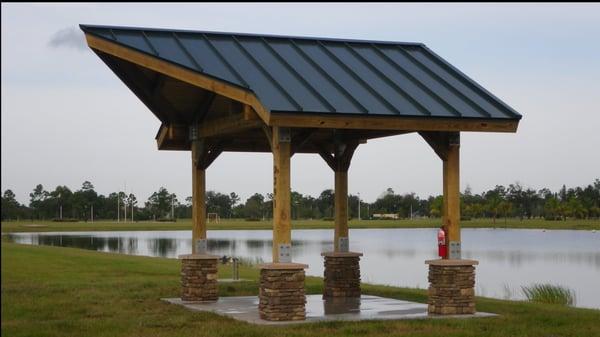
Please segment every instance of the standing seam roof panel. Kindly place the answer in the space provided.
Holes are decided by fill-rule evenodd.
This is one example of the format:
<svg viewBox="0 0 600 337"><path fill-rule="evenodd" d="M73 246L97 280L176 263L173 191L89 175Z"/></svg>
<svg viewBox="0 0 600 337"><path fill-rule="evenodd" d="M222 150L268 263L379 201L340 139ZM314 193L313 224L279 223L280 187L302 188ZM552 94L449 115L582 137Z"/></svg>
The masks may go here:
<svg viewBox="0 0 600 337"><path fill-rule="evenodd" d="M391 63L393 68L398 67L402 64L401 69L412 76L435 95L439 98L440 101L444 101L453 108L459 111L464 116L475 117L479 117L486 114L481 108L474 103L470 103L469 99L454 88L446 84L444 80L428 69L422 67L422 65L408 55L406 51L401 48L382 47L377 49L384 59Z"/></svg>
<svg viewBox="0 0 600 337"><path fill-rule="evenodd" d="M197 71L201 72L201 69L198 68L194 62L186 53L177 42L174 37L170 34L165 34L154 32L146 33L152 44L161 57L173 60L173 61L183 65L188 68L194 69Z"/></svg>
<svg viewBox="0 0 600 337"><path fill-rule="evenodd" d="M457 108L448 102L435 91L430 88L422 79L415 76L405 68L405 64L397 62L390 58L376 46L372 46L375 48L359 48L361 56L368 60L384 74L399 87L403 88L406 93L413 101L420 102L419 105L425 108L429 111L440 112L440 114L445 114L455 117L461 117L463 114L461 109Z"/></svg>
<svg viewBox="0 0 600 337"><path fill-rule="evenodd" d="M432 55L421 50L413 50L409 50L409 54L415 57L415 59L423 63L428 68L445 80L458 90L462 92L474 102L480 106L491 115L503 115L508 117L512 117L512 114L500 110L493 104L492 104L486 99L477 94L470 84L465 83L466 79L457 76L451 72L438 60L434 59Z"/></svg>
<svg viewBox="0 0 600 337"><path fill-rule="evenodd" d="M338 114L365 114L395 116L473 118L519 120L521 115L421 44L390 42L229 33L80 25L85 32L186 68L227 82L253 92L268 111Z"/></svg>
<svg viewBox="0 0 600 337"><path fill-rule="evenodd" d="M343 68L339 65L337 61L330 56L319 46L315 44L304 42L297 44L302 50L314 60L322 69L339 83L341 87L346 88L355 99L371 113L375 113L385 115L397 115L395 112L391 111L377 98L372 95L365 87Z"/></svg>
<svg viewBox="0 0 600 337"><path fill-rule="evenodd" d="M318 67L306 60L302 53L296 50L293 44L270 40L269 43L282 57L285 57L287 62L309 83L311 83L315 90L319 90L320 94L333 106L334 111L329 110L325 112L343 111L352 112L360 109L341 91L320 71Z"/></svg>
<svg viewBox="0 0 600 337"><path fill-rule="evenodd" d="M377 77L383 81L396 92L396 97L400 99L408 104L408 111L415 110L419 113L426 116L430 115L432 111L442 113L444 112L445 108L435 101L432 102L430 97L425 95L408 79L401 73L390 65L375 58L376 52L371 48L352 46L352 51L357 55L354 56L359 64L358 67L365 67L375 69L370 71L375 72ZM394 97L393 93L389 96ZM404 112L407 110L401 110Z"/></svg>
<svg viewBox="0 0 600 337"><path fill-rule="evenodd" d="M268 48L262 41L244 40L238 40L243 44L247 51L251 53L264 68L277 82L282 84L282 89L286 91L292 98L296 102L302 102L301 106L303 111L327 111L329 110L319 99L305 84L298 80L295 74L286 67Z"/></svg>

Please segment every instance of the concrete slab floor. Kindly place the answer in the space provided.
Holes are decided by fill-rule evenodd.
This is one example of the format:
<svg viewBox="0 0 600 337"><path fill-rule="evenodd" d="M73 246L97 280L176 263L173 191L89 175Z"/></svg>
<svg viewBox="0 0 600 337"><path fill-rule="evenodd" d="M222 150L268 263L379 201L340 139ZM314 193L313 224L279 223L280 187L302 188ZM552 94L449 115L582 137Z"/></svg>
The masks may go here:
<svg viewBox="0 0 600 337"><path fill-rule="evenodd" d="M161 300L174 304L181 305L191 310L212 312L239 320L255 324L268 325L274 325L308 323L327 321L344 321L413 319L442 318L465 318L498 316L495 314L479 312L473 315L456 315L440 316L427 314L427 305L425 304L367 295L362 295L360 299L352 299L348 298L323 300L321 295L306 295L306 320L300 321L273 322L260 319L258 311L258 304L259 300L257 296L220 297L218 301L213 303L191 302L185 302L178 298L166 298Z"/></svg>

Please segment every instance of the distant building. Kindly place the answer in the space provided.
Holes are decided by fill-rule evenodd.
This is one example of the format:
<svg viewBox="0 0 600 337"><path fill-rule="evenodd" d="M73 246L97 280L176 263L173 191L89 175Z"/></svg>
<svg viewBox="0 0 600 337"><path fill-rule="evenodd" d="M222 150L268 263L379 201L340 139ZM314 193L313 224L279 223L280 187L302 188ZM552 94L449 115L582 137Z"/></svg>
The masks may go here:
<svg viewBox="0 0 600 337"><path fill-rule="evenodd" d="M372 217L376 219L399 219L399 214L395 213L393 214L373 214Z"/></svg>

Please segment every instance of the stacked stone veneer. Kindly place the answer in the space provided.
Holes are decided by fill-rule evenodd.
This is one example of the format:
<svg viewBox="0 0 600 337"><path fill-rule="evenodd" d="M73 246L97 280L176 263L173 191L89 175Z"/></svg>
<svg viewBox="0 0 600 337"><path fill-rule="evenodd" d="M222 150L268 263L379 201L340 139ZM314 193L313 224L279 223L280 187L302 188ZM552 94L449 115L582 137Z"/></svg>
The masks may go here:
<svg viewBox="0 0 600 337"><path fill-rule="evenodd" d="M355 298L361 296L360 277L360 257L363 253L345 252L332 252L320 254L324 257L324 277L323 298Z"/></svg>
<svg viewBox="0 0 600 337"><path fill-rule="evenodd" d="M191 255L182 255L178 257L182 260L181 279L181 284L182 288L181 299L184 301L216 301L218 297L217 270L217 265L218 257L210 255L189 254Z"/></svg>
<svg viewBox="0 0 600 337"><path fill-rule="evenodd" d="M472 260L432 260L426 262L429 266L429 271L428 278L430 285L428 291L428 314L448 315L463 314L475 314L474 290L475 282L475 266L479 262Z"/></svg>
<svg viewBox="0 0 600 337"><path fill-rule="evenodd" d="M304 269L307 268L307 265L291 263L274 263L260 266L260 281L259 310L260 318L271 321L280 321L303 320L306 318L305 305L306 301L304 285L305 277Z"/></svg>

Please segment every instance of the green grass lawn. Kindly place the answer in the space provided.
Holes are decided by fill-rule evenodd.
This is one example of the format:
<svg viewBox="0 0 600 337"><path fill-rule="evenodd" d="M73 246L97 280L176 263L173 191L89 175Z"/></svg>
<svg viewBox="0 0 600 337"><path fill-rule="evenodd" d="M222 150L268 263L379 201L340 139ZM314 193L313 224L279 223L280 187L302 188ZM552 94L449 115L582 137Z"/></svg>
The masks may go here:
<svg viewBox="0 0 600 337"><path fill-rule="evenodd" d="M477 310L498 313L500 317L469 319L452 319L315 323L306 325L281 327L257 326L209 313L194 312L160 301L160 297L177 297L179 293L179 261L171 259L128 256L67 248L19 245L2 241L1 293L2 297L1 326L2 336L87 336L145 336L316 336L525 336L600 336L600 311L551 305L477 298ZM426 292L422 290L368 285L363 285L363 293L421 302L426 302ZM243 267L240 276L254 281L220 285L220 296L257 294L257 270L250 267ZM308 277L306 283L307 293L321 293L321 278ZM218 270L221 278L231 277L229 267ZM403 277L400 269L397 277Z"/></svg>
<svg viewBox="0 0 600 337"><path fill-rule="evenodd" d="M181 219L176 222L134 222L118 223L114 221L74 222L30 221L17 221L1 222L1 232L31 232L54 231L112 231L159 230L191 230L191 219ZM477 219L460 222L463 228L520 228L561 229L600 230L600 220L583 220L549 221L539 219L529 220L507 219L497 219L495 223L490 219ZM440 226L442 219L416 219L412 220L352 220L348 223L350 228L436 228ZM219 224L210 222L207 227L212 230L229 229L244 229L248 230L261 229L272 229L272 221L246 221L242 219L222 219ZM332 229L334 225L333 221L313 220L294 220L291 225L295 229ZM33 224L42 226L29 226Z"/></svg>

